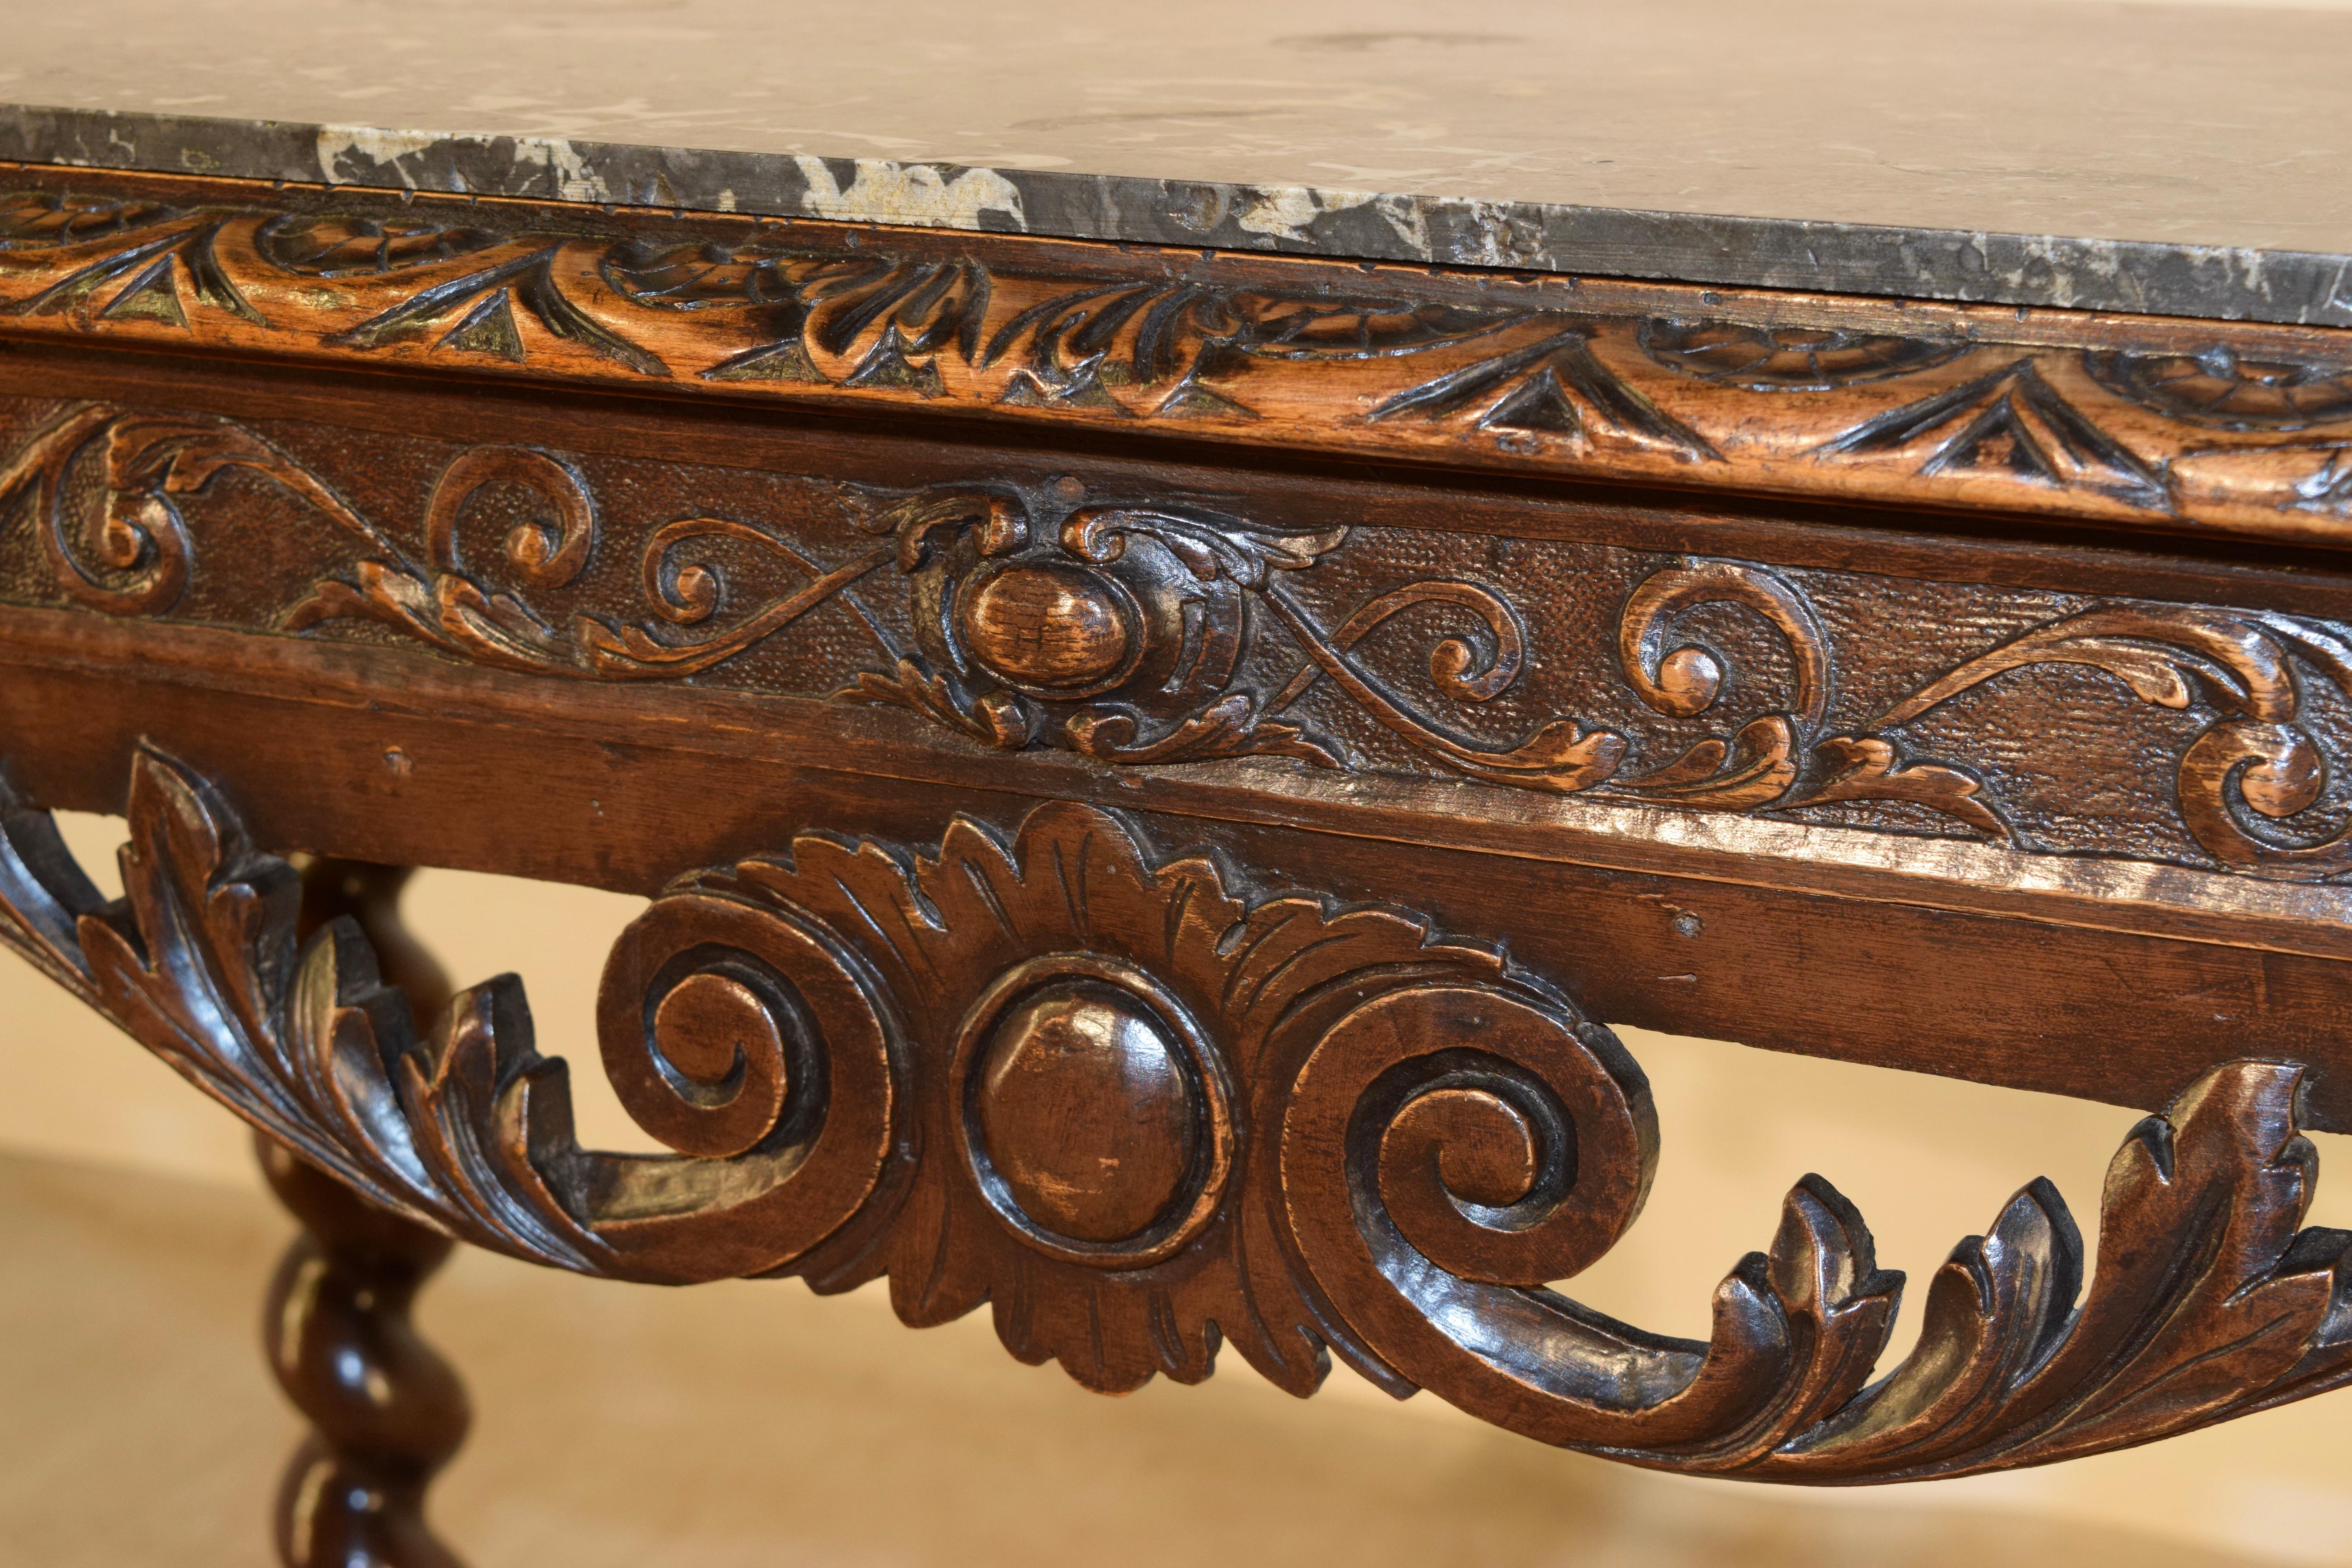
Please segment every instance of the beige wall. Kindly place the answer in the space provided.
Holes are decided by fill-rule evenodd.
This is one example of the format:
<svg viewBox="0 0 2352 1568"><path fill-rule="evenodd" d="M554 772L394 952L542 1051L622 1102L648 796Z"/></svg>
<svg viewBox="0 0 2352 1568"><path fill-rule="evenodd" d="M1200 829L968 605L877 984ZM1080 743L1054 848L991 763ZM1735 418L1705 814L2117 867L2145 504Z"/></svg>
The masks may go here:
<svg viewBox="0 0 2352 1568"><path fill-rule="evenodd" d="M1916 1289L1958 1237L1981 1228L2013 1189L2037 1173L2055 1179L2090 1226L2105 1162L2134 1117L2126 1110L1627 1031L1656 1089L1666 1144L1659 1181L1643 1221L1612 1256L1575 1283L1574 1293L1593 1305L1655 1330L1703 1337L1711 1288L1738 1256L1769 1241L1780 1194L1802 1172L1820 1170L1857 1203L1877 1233L1881 1264L1907 1270ZM1852 1510L1959 1508L2047 1517L2210 1547L2242 1560L2352 1564L2352 1391L2148 1448L2037 1471L1961 1482L1773 1498L1772 1505ZM11 956L0 964L0 1146L167 1173L198 1182L252 1187L244 1136L233 1121L132 1045L86 1016ZM591 998L604 951L636 903L605 894L436 871L420 877L409 898L410 920L466 982L511 968L529 981L544 1051L593 1060ZM2352 1150L2343 1139L2322 1137L2323 1179L2312 1222L2352 1226ZM587 1141L646 1147L590 1071L575 1079ZM1356 1403L1362 1422L1409 1423L1455 1419L1426 1397L1399 1405L1338 1376L1325 1398ZM87 816L68 820L68 837L93 870L109 866L121 825ZM888 1307L870 1291L830 1310L882 1313ZM1715 1488L1710 1496L1755 1499L1755 1490ZM1231 1358L1223 1379L1251 1376Z"/></svg>

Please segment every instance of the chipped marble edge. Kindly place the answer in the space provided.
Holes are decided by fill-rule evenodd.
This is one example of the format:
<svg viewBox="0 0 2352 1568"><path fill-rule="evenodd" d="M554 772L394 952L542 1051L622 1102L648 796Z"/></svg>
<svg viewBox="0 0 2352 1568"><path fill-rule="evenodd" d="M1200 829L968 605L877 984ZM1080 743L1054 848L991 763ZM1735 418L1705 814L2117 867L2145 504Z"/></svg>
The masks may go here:
<svg viewBox="0 0 2352 1568"><path fill-rule="evenodd" d="M702 211L1720 285L2336 327L2352 326L2352 257L2316 253L1817 222L908 163L0 104L0 159L85 167Z"/></svg>

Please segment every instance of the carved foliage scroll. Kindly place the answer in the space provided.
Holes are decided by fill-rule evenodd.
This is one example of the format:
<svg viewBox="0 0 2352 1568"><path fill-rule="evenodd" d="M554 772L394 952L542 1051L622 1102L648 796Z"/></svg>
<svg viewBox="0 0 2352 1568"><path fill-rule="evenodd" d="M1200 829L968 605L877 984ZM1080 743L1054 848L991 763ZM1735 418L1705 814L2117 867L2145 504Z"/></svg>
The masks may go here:
<svg viewBox="0 0 2352 1568"><path fill-rule="evenodd" d="M1284 1387L1311 1392L1333 1351L1400 1394L1420 1387L1537 1439L1662 1468L1792 1482L1891 1481L2041 1463L2157 1438L2352 1379L2352 1233L2302 1228L2316 1158L2294 1124L2300 1068L2250 1060L2219 1065L2127 1137L2105 1184L2099 1269L2085 1282L2080 1236L2049 1184L2032 1182L1932 1278L1919 1348L1875 1376L1902 1293L1853 1207L1819 1176L1790 1191L1775 1239L1725 1277L1706 1342L1649 1335L1550 1290L1602 1255L1641 1210L1659 1134L1640 1068L1567 998L1488 949L1442 938L1407 912L1254 890L1209 856L1157 854L1121 819L1075 805L1039 807L1009 840L960 817L932 855L824 835L674 884L625 933L608 963L597 1015L606 1071L635 1118L677 1153L646 1157L583 1151L572 1138L562 1064L539 1058L512 979L466 992L421 1036L348 920L295 947L292 869L256 850L219 795L184 767L151 752L136 763L122 901L101 903L42 816L13 801L0 816L0 936L247 1120L367 1195L483 1246L584 1272L667 1282L794 1272L830 1290L884 1275L907 1321L936 1324L989 1303L1006 1347L1106 1391L1207 1376L1223 1342Z"/></svg>
<svg viewBox="0 0 2352 1568"><path fill-rule="evenodd" d="M2060 347L1995 310L1931 311L1920 325L1843 303L1581 280L1570 289L1483 276L1234 258L740 220L590 214L574 208L308 196L229 183L21 173L0 199L0 331L212 345L343 363L403 363L751 397L985 408L997 415L1621 479L1705 482L1742 490L2227 529L2272 538L2335 539L2352 507L2352 358L2313 336L2303 349L2223 324Z"/></svg>
<svg viewBox="0 0 2352 1568"><path fill-rule="evenodd" d="M2348 874L2339 738L2352 697L2352 639L2333 623L2210 606L1977 590L1941 619L2000 627L1925 659L1887 629L1923 588L1894 579L1584 547L1548 566L1490 551L1474 567L1459 536L1264 524L1232 510L1158 498L1091 497L1075 478L895 490L831 485L802 513L642 510L680 470L646 465L604 482L639 508L615 521L583 455L512 445L413 444L433 468L408 520L362 514L337 480L259 429L214 417L86 403L35 419L0 468L0 520L35 536L52 595L112 615L167 615L204 579L235 583L242 624L326 636L371 621L456 658L568 679L706 681L909 710L965 737L1004 749L1048 744L1120 766L1273 755L1323 768L1452 774L1511 787L1700 811L1799 813L1801 819L1993 839L2032 851L2130 853L2262 877L2315 881ZM2020 773L2090 784L2148 764L2129 809L2162 814L2174 848L2020 808ZM2026 711L2006 746L1982 741L1965 716L1989 697ZM288 576L276 563L297 530L328 542L329 574ZM291 510L265 550L241 522L257 486ZM838 652L829 663L796 660L822 634ZM711 469L711 492L765 477ZM770 644L794 656L740 673ZM2116 737L2102 761L2084 742L2104 730ZM2095 673L2088 693L2048 681Z"/></svg>

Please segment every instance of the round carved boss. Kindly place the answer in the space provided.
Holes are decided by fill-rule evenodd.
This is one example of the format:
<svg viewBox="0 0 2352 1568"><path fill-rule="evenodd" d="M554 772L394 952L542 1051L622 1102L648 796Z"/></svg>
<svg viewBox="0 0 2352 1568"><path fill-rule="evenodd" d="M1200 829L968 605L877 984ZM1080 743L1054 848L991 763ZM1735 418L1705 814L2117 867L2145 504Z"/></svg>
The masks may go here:
<svg viewBox="0 0 2352 1568"><path fill-rule="evenodd" d="M1151 977L1122 962L1093 954L1060 954L1032 960L1001 975L971 1007L958 1033L951 1070L959 1107L958 1137L966 1163L987 1204L1016 1235L1053 1257L1108 1267L1138 1267L1174 1255L1216 1214L1233 1163L1234 1134L1230 1084L1215 1049L1176 998Z"/></svg>
<svg viewBox="0 0 2352 1568"><path fill-rule="evenodd" d="M912 629L925 659L965 680L981 682L1036 704L1084 704L1108 700L1153 711L1184 708L1231 681L1240 655L1245 619L1240 578L1253 546L1231 521L1139 508L1087 506L1053 520L992 491L927 495L897 521L901 565L909 577Z"/></svg>
<svg viewBox="0 0 2352 1568"><path fill-rule="evenodd" d="M1006 685L1044 699L1076 700L1114 689L1129 679L1150 643L1150 629L1134 595L1112 575L1081 563L1046 561L1018 561L982 570L958 595L958 631L974 660Z"/></svg>

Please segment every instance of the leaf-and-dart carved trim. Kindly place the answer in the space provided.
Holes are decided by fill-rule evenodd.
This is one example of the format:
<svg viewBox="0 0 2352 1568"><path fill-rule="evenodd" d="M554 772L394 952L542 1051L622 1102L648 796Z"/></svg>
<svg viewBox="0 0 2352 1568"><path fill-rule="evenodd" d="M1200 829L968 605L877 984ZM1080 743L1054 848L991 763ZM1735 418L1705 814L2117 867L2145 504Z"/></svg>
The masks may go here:
<svg viewBox="0 0 2352 1568"><path fill-rule="evenodd" d="M2065 346L2012 331L1999 310L1936 310L1906 332L1873 305L1581 280L1570 293L1473 275L1239 258L774 222L600 214L579 208L267 191L247 184L18 171L0 201L0 331L215 347L344 363L389 362L730 396L985 409L992 415L1549 473L1891 504L1930 504L2336 542L2351 510L2352 374L2340 346L2282 347L2277 332L2217 324Z"/></svg>
<svg viewBox="0 0 2352 1568"><path fill-rule="evenodd" d="M1853 1207L1817 1175L1796 1184L1770 1249L1741 1259L1718 1289L1708 1342L1669 1340L1609 1320L1546 1288L1600 1258L1640 1212L1659 1143L1645 1080L1611 1035L1491 950L1442 939L1405 912L1249 891L1207 857L1155 858L1118 818L1075 805L1038 807L1011 842L959 817L933 856L824 836L673 885L624 933L607 965L598 1012L605 1068L634 1117L679 1155L583 1152L572 1139L562 1063L540 1058L512 977L460 994L422 1039L348 919L294 942L298 883L287 862L258 853L217 793L187 769L152 751L135 763L122 900L106 905L66 855L50 819L10 798L0 810L0 937L240 1115L366 1195L486 1247L583 1272L668 1282L794 1272L830 1290L885 1274L908 1322L942 1323L989 1301L1006 1347L1105 1390L1208 1376L1222 1340L1286 1389L1311 1392L1332 1349L1400 1394L1419 1387L1536 1439L1660 1468L1801 1483L1904 1480L2042 1463L2156 1439L2352 1380L2352 1233L2302 1228L2317 1159L2294 1125L2301 1068L2253 1060L2221 1064L2128 1135L2105 1183L2099 1268L2084 1290L2082 1241L2055 1190L2032 1182L1933 1277L1918 1349L1875 1379L1901 1294Z"/></svg>

